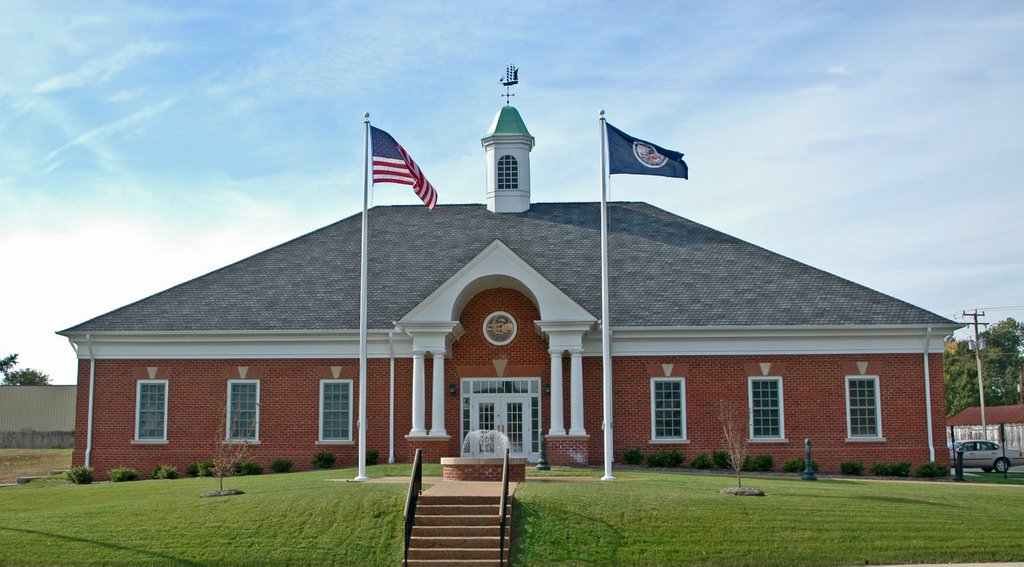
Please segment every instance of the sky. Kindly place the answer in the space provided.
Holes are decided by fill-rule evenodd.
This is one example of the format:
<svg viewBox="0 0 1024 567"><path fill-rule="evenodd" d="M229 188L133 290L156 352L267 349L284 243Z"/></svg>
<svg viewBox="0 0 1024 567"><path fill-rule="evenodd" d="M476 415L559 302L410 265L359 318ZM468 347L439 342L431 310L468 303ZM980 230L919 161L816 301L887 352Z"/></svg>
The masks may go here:
<svg viewBox="0 0 1024 567"><path fill-rule="evenodd" d="M600 194L599 111L625 132L686 154L690 180L615 175L610 198L646 202L948 317L981 307L988 321L1024 317L1024 255L1021 250L1024 176L1024 4L1017 2L728 2L655 1L385 2L72 2L4 0L0 14L0 356L18 352L20 367L37 368L63 384L76 382L75 352L56 332L359 212L361 206L363 112L405 146L438 191L440 204L485 202L485 155L479 141L504 102L500 81L508 64L518 65L520 82L511 98L537 142L531 156L533 202L597 201ZM382 185L373 190L375 205L417 203L408 186Z"/></svg>

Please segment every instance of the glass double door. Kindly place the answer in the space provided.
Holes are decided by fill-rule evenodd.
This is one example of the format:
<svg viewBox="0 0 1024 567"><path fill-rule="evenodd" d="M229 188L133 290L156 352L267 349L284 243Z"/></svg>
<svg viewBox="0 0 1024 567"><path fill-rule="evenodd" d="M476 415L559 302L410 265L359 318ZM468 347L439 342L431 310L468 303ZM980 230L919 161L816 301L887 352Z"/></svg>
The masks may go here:
<svg viewBox="0 0 1024 567"><path fill-rule="evenodd" d="M512 456L521 457L526 457L529 449L532 445L533 433L530 426L529 415L530 401L529 396L505 395L495 396L475 396L471 401L470 425L472 430L495 430L503 433L508 437Z"/></svg>

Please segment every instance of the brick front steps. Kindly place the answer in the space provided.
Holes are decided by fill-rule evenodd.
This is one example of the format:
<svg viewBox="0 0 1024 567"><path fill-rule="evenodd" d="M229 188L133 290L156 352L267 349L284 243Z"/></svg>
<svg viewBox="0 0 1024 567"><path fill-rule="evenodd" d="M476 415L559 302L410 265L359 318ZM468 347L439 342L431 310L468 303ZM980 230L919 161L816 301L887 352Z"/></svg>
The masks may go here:
<svg viewBox="0 0 1024 567"><path fill-rule="evenodd" d="M467 489L465 495L452 494L455 490L442 490L443 494L432 495L425 492L420 496L409 549L409 566L452 565L471 567L499 566L500 495L473 495L470 486L477 483L465 483ZM511 497L508 504L508 518L505 536L505 557L508 561L509 539L511 528ZM450 486L464 483L443 483Z"/></svg>

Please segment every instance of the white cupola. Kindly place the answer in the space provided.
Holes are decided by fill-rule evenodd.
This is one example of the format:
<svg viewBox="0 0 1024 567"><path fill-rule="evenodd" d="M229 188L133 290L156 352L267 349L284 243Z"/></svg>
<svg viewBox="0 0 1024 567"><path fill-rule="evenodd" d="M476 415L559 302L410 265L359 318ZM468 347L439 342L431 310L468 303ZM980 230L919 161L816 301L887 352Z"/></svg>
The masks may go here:
<svg viewBox="0 0 1024 567"><path fill-rule="evenodd" d="M488 133L482 140L487 162L487 207L489 211L497 213L519 213L530 209L530 153L535 143L535 139L529 132L516 108L506 104L496 115Z"/></svg>

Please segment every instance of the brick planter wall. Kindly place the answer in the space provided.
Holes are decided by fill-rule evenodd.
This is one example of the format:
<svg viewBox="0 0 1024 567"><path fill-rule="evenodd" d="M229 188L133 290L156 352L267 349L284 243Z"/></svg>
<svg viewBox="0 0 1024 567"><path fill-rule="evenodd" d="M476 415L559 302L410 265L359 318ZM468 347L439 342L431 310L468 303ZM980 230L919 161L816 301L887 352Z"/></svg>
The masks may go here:
<svg viewBox="0 0 1024 567"><path fill-rule="evenodd" d="M443 475L444 481L493 481L498 482L502 481L503 464L502 459L456 458L447 458L442 460ZM526 459L510 459L509 472L509 482L523 482L525 478L525 471Z"/></svg>

